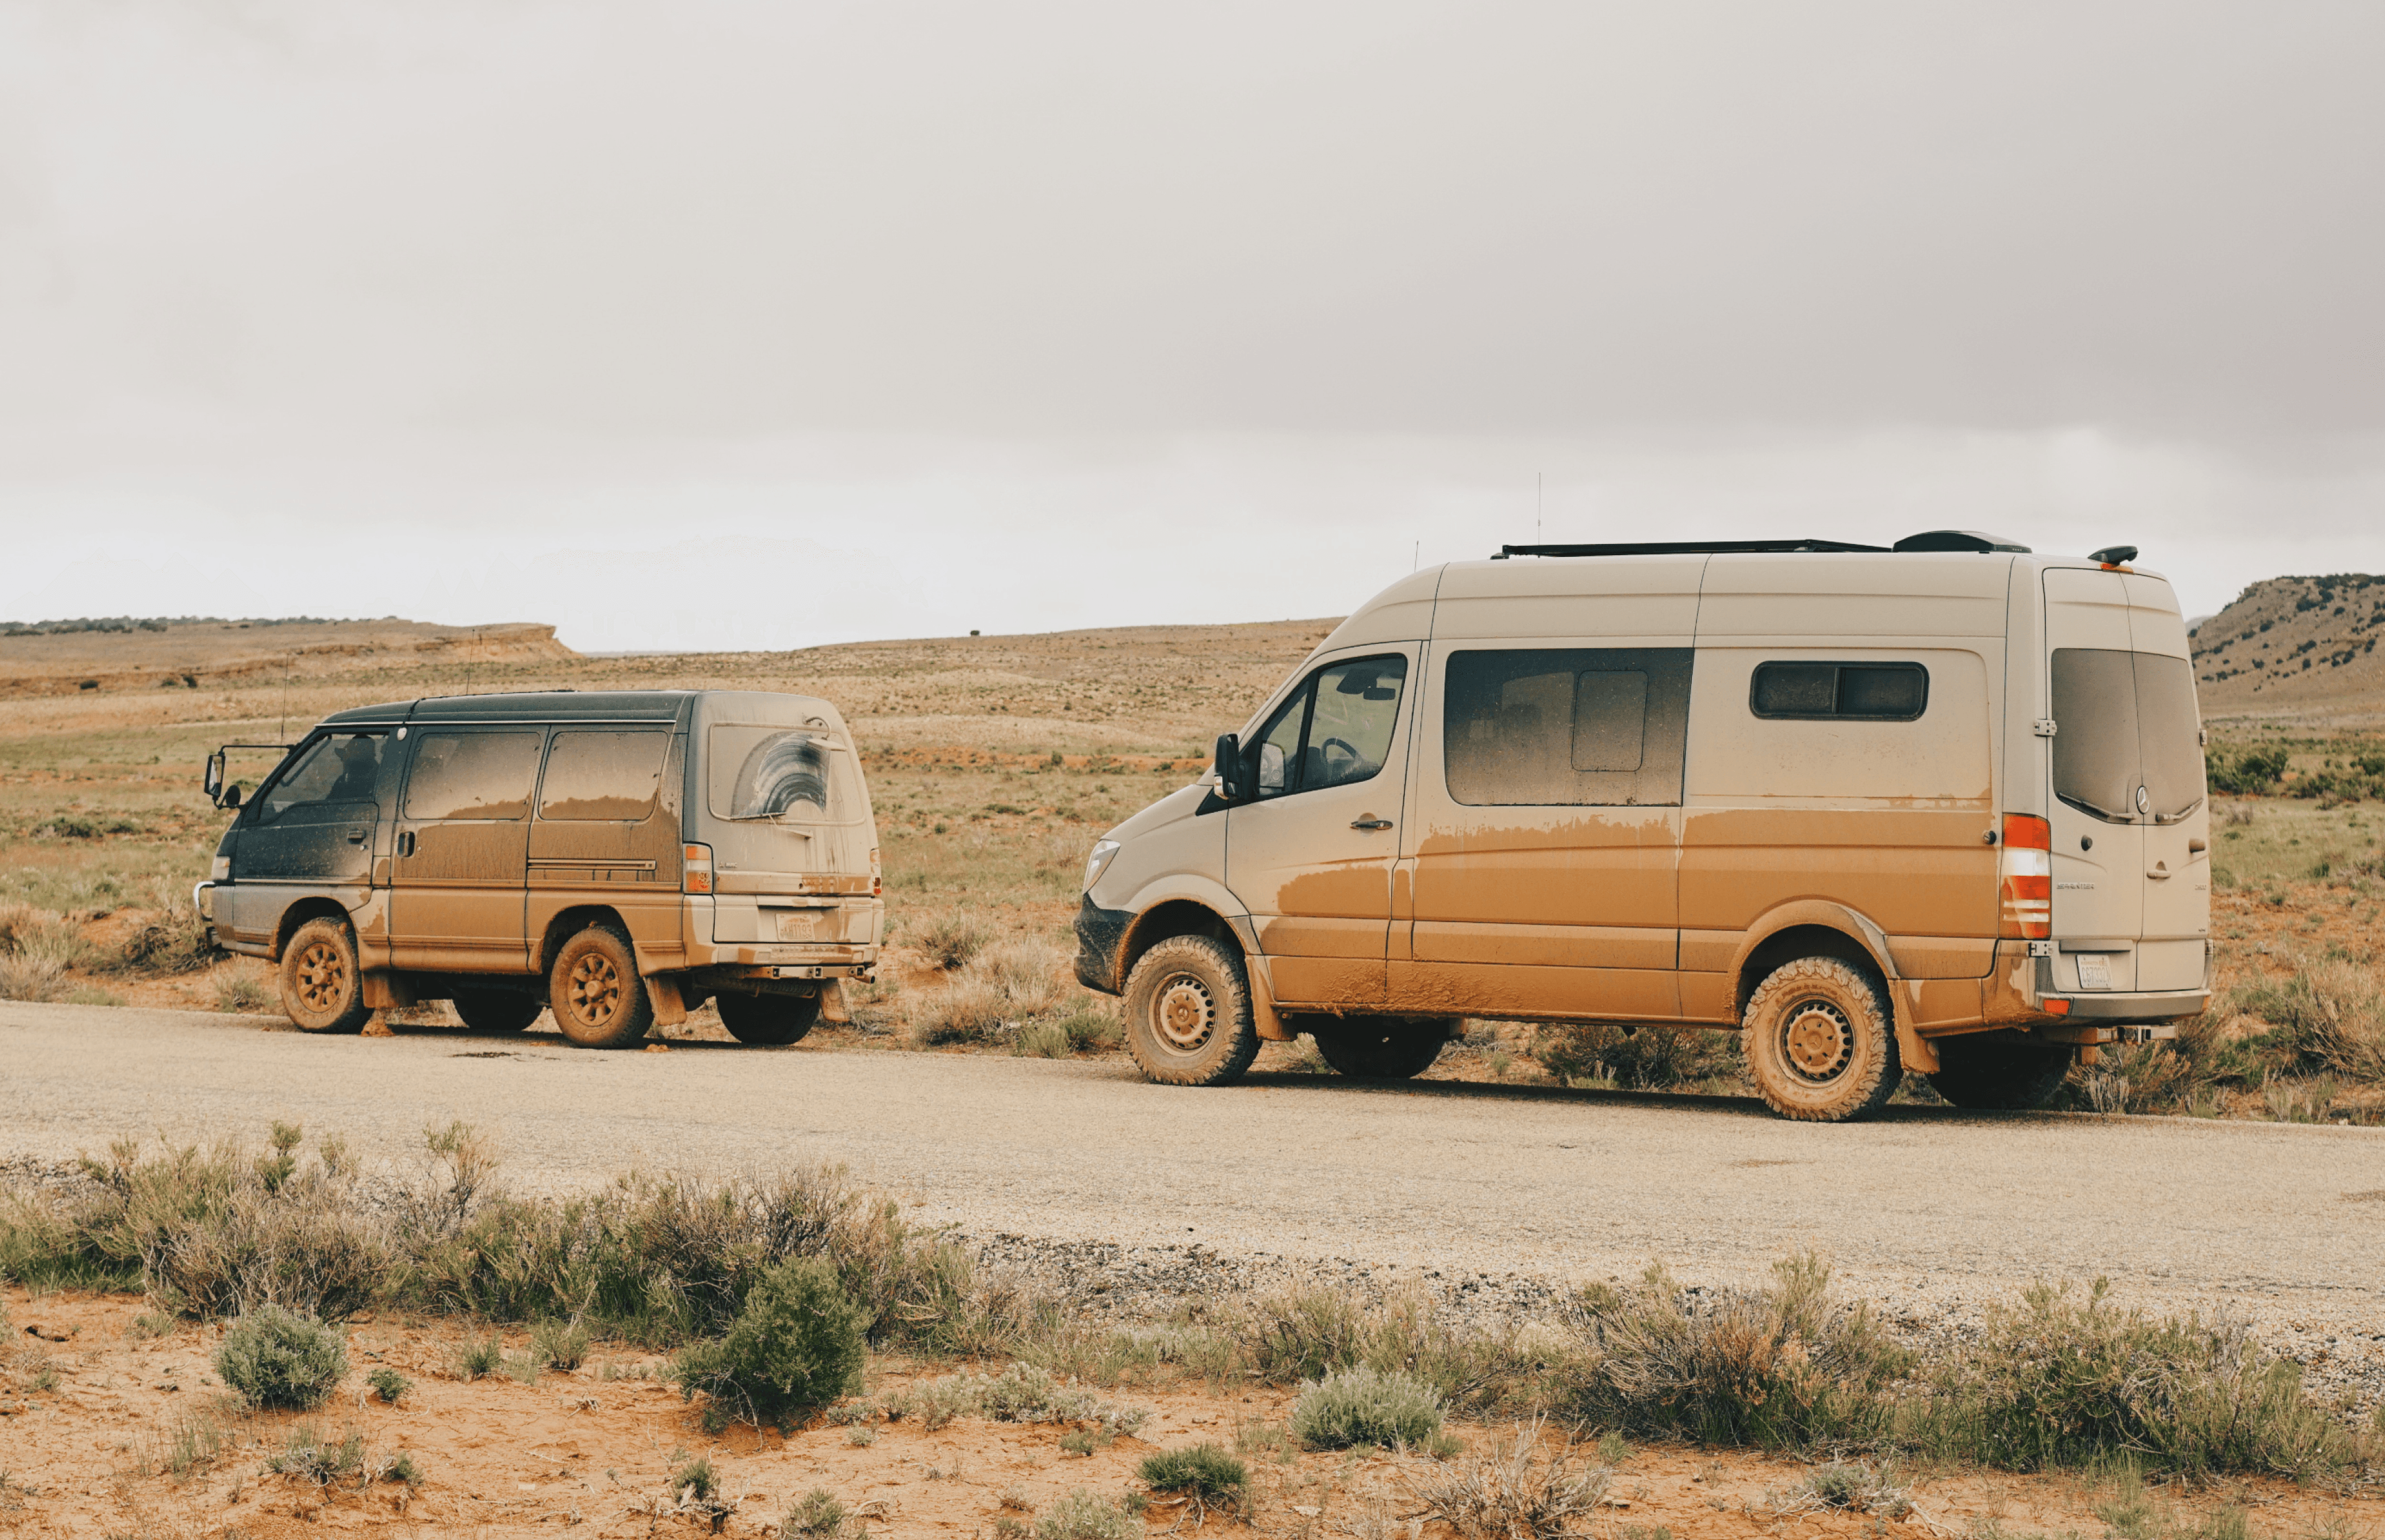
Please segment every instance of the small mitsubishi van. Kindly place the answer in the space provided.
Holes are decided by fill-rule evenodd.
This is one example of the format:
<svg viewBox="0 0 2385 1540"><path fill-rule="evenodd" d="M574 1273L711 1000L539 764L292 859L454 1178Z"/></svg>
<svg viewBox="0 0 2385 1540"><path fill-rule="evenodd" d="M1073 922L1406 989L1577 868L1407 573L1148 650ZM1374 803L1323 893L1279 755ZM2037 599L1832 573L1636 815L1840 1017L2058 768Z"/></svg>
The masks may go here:
<svg viewBox="0 0 2385 1540"><path fill-rule="evenodd" d="M1837 1122L1877 1110L1911 1068L1959 1107L2017 1109L2046 1100L2082 1049L2169 1036L2207 1002L2210 874L2202 738L2186 630L2171 587L2117 546L2083 559L2044 556L1993 536L1940 530L1883 549L1815 540L1517 548L1403 578L1343 621L1238 732L1220 737L1211 772L1115 828L1093 849L1077 927L1080 981L1123 998L1130 1050L1155 1081L1214 1086L1246 1070L1261 1040L1307 1036L1342 1074L1380 1078L1420 1074L1465 1017L1742 1029L1750 1074L1770 1108L1785 1117Z"/></svg>
<svg viewBox="0 0 2385 1540"><path fill-rule="evenodd" d="M562 692L415 700L336 713L294 744L252 796L224 783L225 748L208 760L206 791L236 813L194 900L221 947L278 962L281 1004L300 1028L327 1033L360 1031L373 1010L445 998L469 1027L520 1032L550 1010L564 1037L592 1049L632 1047L656 1025L675 1025L710 997L730 1034L750 1044L793 1044L840 1000L841 979L870 976L883 934L875 817L848 729L833 705L806 696L740 691Z"/></svg>

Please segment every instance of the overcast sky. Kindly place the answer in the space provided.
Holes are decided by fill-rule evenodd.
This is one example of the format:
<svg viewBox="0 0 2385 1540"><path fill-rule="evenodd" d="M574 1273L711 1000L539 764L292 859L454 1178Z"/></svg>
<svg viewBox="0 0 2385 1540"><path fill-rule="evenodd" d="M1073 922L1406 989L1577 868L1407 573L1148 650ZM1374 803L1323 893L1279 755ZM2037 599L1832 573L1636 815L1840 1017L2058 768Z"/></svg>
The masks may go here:
<svg viewBox="0 0 2385 1540"><path fill-rule="evenodd" d="M192 613L549 620L583 649L784 646L866 637L1339 614L1414 565L1549 540L1817 535L1862 540L1967 525L2064 552L2130 540L2200 614L2277 572L2385 570L2385 11L2379 5L1484 4L631 4L609 0L0 0L0 618Z"/></svg>

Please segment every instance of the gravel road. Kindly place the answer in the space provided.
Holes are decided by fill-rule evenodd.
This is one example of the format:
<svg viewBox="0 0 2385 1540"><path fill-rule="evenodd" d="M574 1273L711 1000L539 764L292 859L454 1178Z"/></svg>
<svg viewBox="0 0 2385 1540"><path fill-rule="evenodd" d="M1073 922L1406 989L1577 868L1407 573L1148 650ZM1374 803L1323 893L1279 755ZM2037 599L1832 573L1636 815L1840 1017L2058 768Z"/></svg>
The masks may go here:
<svg viewBox="0 0 2385 1540"><path fill-rule="evenodd" d="M633 1163L721 1173L832 1159L1004 1254L1145 1282L1213 1271L1221 1283L1284 1273L1416 1277L1524 1304L1553 1282L1630 1274L1659 1257L1688 1280L1749 1279L1792 1246L1826 1248L1845 1283L1915 1318L1959 1321L2028 1280L2111 1277L2120 1297L2171 1307L2225 1304L2251 1312L2269 1335L2361 1361L2363 1382L2385 1360L2385 1130L1895 1108L1878 1123L1824 1127L1779 1122L1754 1102L1451 1084L1372 1088L1319 1077L1260 1074L1233 1088L1203 1091L1147 1085L1126 1064L678 1042L667 1053L578 1051L544 1029L514 1038L422 1028L392 1037L309 1038L277 1018L0 1002L0 1159L23 1170L100 1149L121 1134L259 1136L268 1118L344 1134L361 1153L412 1163L426 1123L459 1118L499 1131L509 1181L543 1191L598 1182Z"/></svg>

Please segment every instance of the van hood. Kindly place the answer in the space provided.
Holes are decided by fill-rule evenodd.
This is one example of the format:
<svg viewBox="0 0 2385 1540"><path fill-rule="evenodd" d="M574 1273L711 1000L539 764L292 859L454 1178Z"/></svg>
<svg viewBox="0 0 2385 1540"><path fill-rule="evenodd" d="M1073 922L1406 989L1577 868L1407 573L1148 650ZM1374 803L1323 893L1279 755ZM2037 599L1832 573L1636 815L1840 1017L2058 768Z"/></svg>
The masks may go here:
<svg viewBox="0 0 2385 1540"><path fill-rule="evenodd" d="M1125 842L1193 817L1210 793L1205 782L1196 782L1155 801L1107 832L1103 838Z"/></svg>

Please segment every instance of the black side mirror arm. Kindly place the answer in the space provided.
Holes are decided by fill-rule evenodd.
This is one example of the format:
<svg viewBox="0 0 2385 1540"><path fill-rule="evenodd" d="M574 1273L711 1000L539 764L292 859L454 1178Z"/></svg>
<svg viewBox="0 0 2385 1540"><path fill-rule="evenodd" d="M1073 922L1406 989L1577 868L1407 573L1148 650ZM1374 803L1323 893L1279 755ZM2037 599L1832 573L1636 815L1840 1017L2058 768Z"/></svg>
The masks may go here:
<svg viewBox="0 0 2385 1540"><path fill-rule="evenodd" d="M1237 733L1221 734L1215 741L1214 766L1218 778L1217 794L1220 800L1230 804L1244 800L1242 756Z"/></svg>
<svg viewBox="0 0 2385 1540"><path fill-rule="evenodd" d="M243 793L242 785L235 783L225 789L218 805L228 810L236 810L242 805Z"/></svg>

